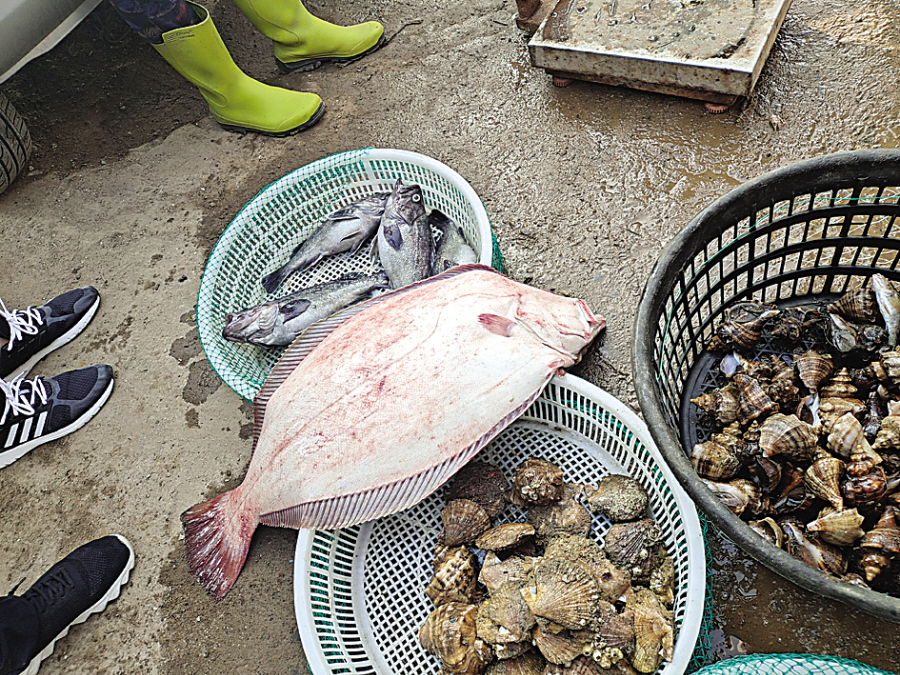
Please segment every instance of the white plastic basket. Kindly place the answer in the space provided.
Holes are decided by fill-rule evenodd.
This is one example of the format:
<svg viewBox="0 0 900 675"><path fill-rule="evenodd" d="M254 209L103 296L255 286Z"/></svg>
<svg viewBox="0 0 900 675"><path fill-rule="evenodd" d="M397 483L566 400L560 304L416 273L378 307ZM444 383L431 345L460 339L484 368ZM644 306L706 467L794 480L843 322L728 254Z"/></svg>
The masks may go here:
<svg viewBox="0 0 900 675"><path fill-rule="evenodd" d="M344 673L390 675L436 675L440 669L438 660L424 651L417 639L419 629L434 606L423 592L433 573L434 546L441 529L440 512L444 505L443 488L415 507L386 518L335 531L300 530L294 560L294 601L300 636L312 672L316 675ZM533 455L560 465L567 481L593 483L609 473L627 473L641 482L650 496L650 511L665 533L665 546L676 567L675 619L678 629L673 660L658 671L666 675L682 675L691 660L703 619L706 582L704 539L695 507L662 460L643 422L626 406L606 392L572 375L554 378L538 400L522 416L495 438L477 457L499 465L509 479L520 462ZM600 543L611 524L606 518L594 515L591 536ZM506 519L519 520L524 511L509 506Z"/></svg>
<svg viewBox="0 0 900 675"><path fill-rule="evenodd" d="M352 272L372 273L382 268L375 249L364 245L356 254L346 253L326 257L307 271L291 275L274 294L265 293L260 279L287 261L292 251L323 223L328 214L374 192L390 192L397 179L422 186L425 207L439 209L458 224L482 263L502 270L499 251L495 248L487 212L473 188L454 170L435 159L413 152L390 149L366 149L331 155L300 168L269 185L247 203L221 235L210 256L201 281L197 303L197 323L201 343L214 370L236 393L248 400L253 398L285 349L230 342L221 337L225 315Z"/></svg>

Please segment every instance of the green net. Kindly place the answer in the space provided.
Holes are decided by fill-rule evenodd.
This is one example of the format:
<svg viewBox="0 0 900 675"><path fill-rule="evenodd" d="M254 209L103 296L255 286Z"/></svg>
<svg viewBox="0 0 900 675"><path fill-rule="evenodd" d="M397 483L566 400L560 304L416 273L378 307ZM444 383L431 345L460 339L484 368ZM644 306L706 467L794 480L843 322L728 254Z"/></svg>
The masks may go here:
<svg viewBox="0 0 900 675"><path fill-rule="evenodd" d="M294 274L271 296L261 286L261 278L285 262L293 250L322 224L329 213L372 193L390 191L397 179L421 186L426 207L442 211L459 225L481 261L503 272L503 260L486 211L472 187L455 171L433 159L420 154L398 150L366 149L332 155L300 168L269 185L247 203L221 235L208 260L198 292L197 321L201 343L213 369L226 384L245 399L252 400L285 348L269 348L227 341L221 335L226 315L319 283L336 279L350 272L373 273L382 268L374 247L364 246L358 251L328 256L308 270Z"/></svg>
<svg viewBox="0 0 900 675"><path fill-rule="evenodd" d="M698 675L871 675L897 675L890 671L886 671L855 661L837 657L807 654L756 654L737 657L706 666L697 671Z"/></svg>

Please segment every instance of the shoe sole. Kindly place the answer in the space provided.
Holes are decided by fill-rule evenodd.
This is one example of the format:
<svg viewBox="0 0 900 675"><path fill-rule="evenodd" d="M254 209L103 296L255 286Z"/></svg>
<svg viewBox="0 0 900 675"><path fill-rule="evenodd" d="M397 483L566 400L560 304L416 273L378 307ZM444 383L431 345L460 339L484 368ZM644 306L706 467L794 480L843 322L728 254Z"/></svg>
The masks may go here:
<svg viewBox="0 0 900 675"><path fill-rule="evenodd" d="M282 132L270 132L253 128L219 123L222 128L230 132L242 134L249 133L255 133L267 136L280 138L294 135L309 128L318 122L324 112L324 104L321 103L308 121L290 130Z"/></svg>
<svg viewBox="0 0 900 675"><path fill-rule="evenodd" d="M67 626L37 655L31 661L26 669L20 675L36 675L40 667L41 662L53 653L56 642L67 635L71 626L85 622L92 614L102 612L110 602L118 598L121 592L121 587L127 583L135 563L135 555L132 545L124 536L114 534L129 550L129 558L124 570L103 597L77 617Z"/></svg>
<svg viewBox="0 0 900 675"><path fill-rule="evenodd" d="M69 425L58 430L34 439L16 448L7 451L10 455L0 456L0 469L13 463L35 448L46 443L60 438L76 431L88 423L101 409L111 395L114 385L114 379L111 379L109 384L100 397L91 408Z"/></svg>
<svg viewBox="0 0 900 675"><path fill-rule="evenodd" d="M289 63L283 62L276 58L275 60L278 70L283 74L300 73L313 71L325 64L333 64L350 62L361 58L379 49L384 41L382 36L377 43L368 49L356 55L347 57L333 57L313 58Z"/></svg>
<svg viewBox="0 0 900 675"><path fill-rule="evenodd" d="M27 374L40 360L53 351L69 343L86 328L96 313L100 303L100 297L98 296L93 304L78 323L73 326L70 330L62 335L49 345L42 350L36 353L24 364L7 376L9 380L21 374Z"/></svg>

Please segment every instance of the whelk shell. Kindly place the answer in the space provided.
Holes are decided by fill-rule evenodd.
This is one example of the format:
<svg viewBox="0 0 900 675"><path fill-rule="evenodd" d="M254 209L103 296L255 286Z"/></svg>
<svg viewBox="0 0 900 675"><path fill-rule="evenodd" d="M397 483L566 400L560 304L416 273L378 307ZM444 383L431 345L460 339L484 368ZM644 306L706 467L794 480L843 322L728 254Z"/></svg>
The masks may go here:
<svg viewBox="0 0 900 675"><path fill-rule="evenodd" d="M852 453L862 447L862 452L868 454L870 447L860 422L852 413L845 413L830 424L831 431L827 437L827 447L838 456L849 459Z"/></svg>
<svg viewBox="0 0 900 675"><path fill-rule="evenodd" d="M876 501L883 496L886 490L886 476L884 470L868 455L859 452L851 454L851 459L845 468L845 476L841 483L841 491L846 503L858 505Z"/></svg>
<svg viewBox="0 0 900 675"><path fill-rule="evenodd" d="M725 481L736 475L742 465L738 456L728 447L717 440L716 436L723 436L723 434L714 434L710 440L698 444L694 446L691 457L691 463L697 474L703 478L716 481Z"/></svg>
<svg viewBox="0 0 900 675"><path fill-rule="evenodd" d="M793 415L787 415L776 413L766 419L761 426L759 445L766 457L778 455L784 455L793 459L802 461L811 459L814 454L818 439L818 434L815 428Z"/></svg>
<svg viewBox="0 0 900 675"><path fill-rule="evenodd" d="M876 450L895 449L900 448L900 416L894 415L890 415L883 418L872 447Z"/></svg>
<svg viewBox="0 0 900 675"><path fill-rule="evenodd" d="M820 353L814 350L810 350L805 353L796 359L795 363L798 371L798 375L800 379L810 392L817 392L820 384L833 372L833 361L829 355Z"/></svg>
<svg viewBox="0 0 900 675"><path fill-rule="evenodd" d="M457 499L447 503L442 511L441 516L444 527L443 531L439 537L439 542L447 546L451 547L474 542L479 535L490 527L490 519L486 511L479 505L471 500L463 499Z"/></svg>
<svg viewBox="0 0 900 675"><path fill-rule="evenodd" d="M824 385L819 393L822 399L831 398L856 398L858 394L858 389L853 383L847 368L842 368Z"/></svg>
<svg viewBox="0 0 900 675"><path fill-rule="evenodd" d="M843 500L840 489L840 481L843 472L844 462L822 451L821 456L812 463L805 473L804 480L807 489L810 493L827 501L837 510L843 510Z"/></svg>
<svg viewBox="0 0 900 675"><path fill-rule="evenodd" d="M709 344L708 351L732 350L745 351L756 345L761 336L763 327L766 322L778 314L778 309L765 310L755 318L746 322L734 321L725 321L719 326Z"/></svg>
<svg viewBox="0 0 900 675"><path fill-rule="evenodd" d="M861 288L848 291L837 301L826 306L826 312L836 312L851 320L873 322L878 318L878 307L874 291L868 288Z"/></svg>
<svg viewBox="0 0 900 675"><path fill-rule="evenodd" d="M705 413L714 418L717 423L722 426L730 424L738 419L738 408L739 392L732 383L723 388L716 389L692 399L691 402L701 408Z"/></svg>
<svg viewBox="0 0 900 675"><path fill-rule="evenodd" d="M750 521L748 524L752 529L765 539L779 548L783 548L784 538L784 534L780 526L775 520L769 517L760 520Z"/></svg>
<svg viewBox="0 0 900 675"><path fill-rule="evenodd" d="M704 484L733 512L737 515L741 515L746 511L759 515L768 509L768 500L762 495L758 486L748 480L739 478L726 483L722 483L702 479Z"/></svg>
<svg viewBox="0 0 900 675"><path fill-rule="evenodd" d="M816 539L807 538L801 523L792 521L781 522L782 529L785 535L785 550L795 557L812 566L840 577L847 571L848 561L841 548Z"/></svg>
<svg viewBox="0 0 900 675"><path fill-rule="evenodd" d="M779 411L779 405L771 400L757 380L745 374L737 373L732 377L739 390L739 403L738 418L742 426L752 420Z"/></svg>
<svg viewBox="0 0 900 675"><path fill-rule="evenodd" d="M817 532L820 538L829 543L839 546L850 546L866 533L861 527L864 517L858 513L856 508L841 510L826 507L819 514L818 518L807 524L807 530L811 532Z"/></svg>

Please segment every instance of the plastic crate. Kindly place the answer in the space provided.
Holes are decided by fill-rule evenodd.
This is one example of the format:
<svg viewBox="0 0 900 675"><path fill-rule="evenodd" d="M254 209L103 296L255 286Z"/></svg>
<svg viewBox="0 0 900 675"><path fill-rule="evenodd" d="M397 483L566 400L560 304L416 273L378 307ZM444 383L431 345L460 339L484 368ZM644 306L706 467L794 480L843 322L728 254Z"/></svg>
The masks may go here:
<svg viewBox="0 0 900 675"><path fill-rule="evenodd" d="M343 673L391 675L437 675L441 668L437 659L425 652L417 640L418 630L434 607L424 591L433 573L434 548L442 526L440 513L445 503L442 489L412 508L385 518L336 531L300 530L296 547L294 593L299 632L311 670L316 675ZM676 597L674 607L677 635L673 660L658 671L666 675L681 675L691 661L704 616L706 573L704 542L697 511L656 450L643 423L631 410L606 392L572 375L554 378L538 400L521 417L498 435L476 458L498 464L510 479L517 465L532 455L560 465L567 481L593 483L609 473L627 473L638 479L649 493L651 513L665 533L665 546L676 566ZM599 542L612 524L606 518L594 514L591 536ZM518 521L525 512L509 505L505 520Z"/></svg>
<svg viewBox="0 0 900 675"><path fill-rule="evenodd" d="M439 209L456 222L479 257L479 262L502 271L502 258L493 236L486 210L472 187L454 170L434 159L414 152L389 149L367 149L331 155L300 168L267 186L245 205L221 235L209 257L199 288L196 313L200 340L211 366L223 381L242 397L251 401L286 348L274 348L227 341L221 335L227 314L355 271L369 274L382 269L375 248L364 245L356 254L346 253L326 257L307 271L291 275L274 294L267 294L260 283L263 276L285 263L294 249L322 224L328 214L374 192L390 192L397 179L422 186L425 207Z"/></svg>
<svg viewBox="0 0 900 675"><path fill-rule="evenodd" d="M638 400L653 439L680 482L711 522L753 558L805 589L838 600L889 621L900 622L900 598L849 584L807 565L758 535L719 500L700 480L690 463L689 454L702 431L690 400L709 384L712 360L705 348L725 309L736 301L750 298L784 306L838 297L848 289L863 286L876 271L897 283L900 276L900 150L871 150L839 153L805 161L762 175L725 195L698 214L663 251L645 287L635 320L633 338L633 369Z"/></svg>

